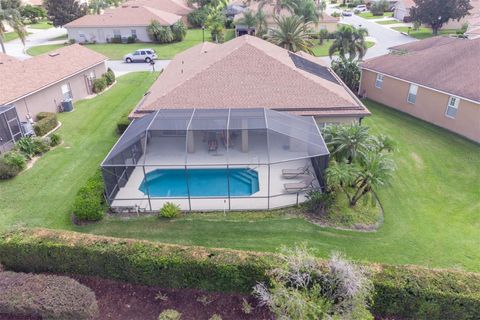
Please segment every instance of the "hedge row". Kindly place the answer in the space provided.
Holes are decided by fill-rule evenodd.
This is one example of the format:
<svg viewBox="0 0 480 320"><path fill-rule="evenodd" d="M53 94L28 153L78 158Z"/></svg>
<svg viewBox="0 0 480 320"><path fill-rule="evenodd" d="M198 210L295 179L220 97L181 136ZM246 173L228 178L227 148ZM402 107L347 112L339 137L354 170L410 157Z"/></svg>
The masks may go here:
<svg viewBox="0 0 480 320"><path fill-rule="evenodd" d="M55 113L46 112L42 112L37 115L37 121L34 126L34 130L36 135L39 136L43 136L55 128L58 124L58 122L57 117Z"/></svg>
<svg viewBox="0 0 480 320"><path fill-rule="evenodd" d="M265 273L276 264L277 256L270 254L153 243L147 241L122 239L43 229L13 231L0 236L0 262L9 269L17 271L44 272L91 275L142 284L174 288L196 288L205 290L249 293L256 282L268 280ZM372 308L375 315L387 317L393 316L405 319L477 319L480 312L480 274L449 270L434 270L416 266L371 265L371 270L376 293Z"/></svg>
<svg viewBox="0 0 480 320"><path fill-rule="evenodd" d="M0 314L35 316L40 316L44 319L75 320L92 319L98 315L98 307L94 292L86 286L80 284L76 281L67 277L50 275L39 275L10 272L0 272Z"/></svg>
<svg viewBox="0 0 480 320"><path fill-rule="evenodd" d="M93 176L89 178L83 187L79 189L75 197L72 208L72 212L78 222L98 221L102 219L107 208L107 206L103 195L104 191L104 182L100 170L98 170Z"/></svg>

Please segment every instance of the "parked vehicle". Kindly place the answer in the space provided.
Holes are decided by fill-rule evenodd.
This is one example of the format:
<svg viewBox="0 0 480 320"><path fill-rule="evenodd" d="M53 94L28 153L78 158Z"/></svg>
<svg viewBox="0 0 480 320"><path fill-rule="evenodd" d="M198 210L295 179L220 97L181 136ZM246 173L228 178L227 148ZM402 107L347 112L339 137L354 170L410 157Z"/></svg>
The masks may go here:
<svg viewBox="0 0 480 320"><path fill-rule="evenodd" d="M365 5L357 5L354 10L354 11L363 12L367 11L367 6Z"/></svg>
<svg viewBox="0 0 480 320"><path fill-rule="evenodd" d="M342 10L342 16L351 16L353 15L352 11L348 10L344 10L343 12Z"/></svg>
<svg viewBox="0 0 480 320"><path fill-rule="evenodd" d="M144 48L146 49L139 49L132 53L125 55L123 60L128 63L135 62L144 62L149 63L157 58L157 56L154 50L149 48Z"/></svg>

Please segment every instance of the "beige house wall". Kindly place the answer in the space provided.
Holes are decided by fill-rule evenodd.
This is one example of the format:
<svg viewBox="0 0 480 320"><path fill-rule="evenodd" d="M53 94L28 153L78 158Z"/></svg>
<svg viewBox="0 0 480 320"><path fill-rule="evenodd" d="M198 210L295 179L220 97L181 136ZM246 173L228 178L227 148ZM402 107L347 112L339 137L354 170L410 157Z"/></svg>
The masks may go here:
<svg viewBox="0 0 480 320"><path fill-rule="evenodd" d="M480 105L464 99L460 99L457 113L454 119L446 116L446 111L450 95L419 86L417 93L415 104L408 103L407 99L410 83L384 75L383 84L381 89L375 87L376 77L377 73L366 70L362 70L362 78L360 92L370 99L379 102L388 106L444 128L480 143Z"/></svg>
<svg viewBox="0 0 480 320"><path fill-rule="evenodd" d="M63 99L62 89L62 85L68 84L70 87L74 102L91 94L91 90L87 86L87 79L93 71L95 77L99 77L106 72L106 66L104 62L98 65L85 70L84 71L45 88L37 92L27 96L19 100L12 102L15 105L20 121L27 121L29 116L35 120L36 116L39 112L58 112L60 103Z"/></svg>

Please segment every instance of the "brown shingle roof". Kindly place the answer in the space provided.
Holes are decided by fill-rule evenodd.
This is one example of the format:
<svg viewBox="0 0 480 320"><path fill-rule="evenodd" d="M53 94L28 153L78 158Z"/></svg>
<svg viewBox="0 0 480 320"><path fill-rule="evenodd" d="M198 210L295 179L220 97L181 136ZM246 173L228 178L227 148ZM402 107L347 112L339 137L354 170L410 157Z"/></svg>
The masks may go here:
<svg viewBox="0 0 480 320"><path fill-rule="evenodd" d="M208 43L200 44L177 55L151 88L150 92L135 112L137 116L143 113L164 108L238 108L260 107L279 110L304 111L308 114L349 115L362 116L370 114L362 104L319 59L304 53L293 54L286 50L256 37L243 36L219 45Z"/></svg>
<svg viewBox="0 0 480 320"><path fill-rule="evenodd" d="M81 27L119 27L123 26L127 27L136 26L148 26L152 20L156 20L162 25L171 25L178 21L181 17L173 13L162 11L154 8L143 6L125 6L117 8L106 10L105 13L96 15L86 15L67 24L64 28Z"/></svg>
<svg viewBox="0 0 480 320"><path fill-rule="evenodd" d="M182 16L188 15L194 8L188 6L187 2L183 0L129 0L122 5L125 6L144 6L154 8L163 11L168 12Z"/></svg>
<svg viewBox="0 0 480 320"><path fill-rule="evenodd" d="M14 61L0 64L0 104L7 104L48 86L54 83L105 61L107 58L100 54L77 44L62 48L50 53L45 54L22 61ZM1 60L7 60L0 55Z"/></svg>
<svg viewBox="0 0 480 320"><path fill-rule="evenodd" d="M473 40L445 37L439 36L416 42L394 47L392 53L368 60L362 64L362 68L371 70L395 77L427 87L465 98L480 102L480 39Z"/></svg>

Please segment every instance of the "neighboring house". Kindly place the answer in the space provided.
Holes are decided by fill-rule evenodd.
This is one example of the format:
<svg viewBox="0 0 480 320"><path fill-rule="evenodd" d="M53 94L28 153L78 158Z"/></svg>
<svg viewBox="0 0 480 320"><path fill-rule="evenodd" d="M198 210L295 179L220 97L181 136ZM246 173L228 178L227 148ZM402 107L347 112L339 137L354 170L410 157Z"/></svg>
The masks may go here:
<svg viewBox="0 0 480 320"><path fill-rule="evenodd" d="M391 48L391 53L365 61L362 65L362 78L359 93L371 99L461 135L476 142L480 142L480 39L472 40L439 36Z"/></svg>
<svg viewBox="0 0 480 320"><path fill-rule="evenodd" d="M76 44L62 48L52 52L21 61L0 53L0 105L14 105L18 114L20 121L25 122L35 119L37 114L44 111L51 112L57 112L62 101L69 99L75 101L92 94L92 84L96 77L100 77L106 70L106 57L89 49Z"/></svg>
<svg viewBox="0 0 480 320"><path fill-rule="evenodd" d="M150 7L133 5L133 6L125 5L121 7L107 10L102 14L94 15L86 15L69 23L64 26L67 30L69 40L74 40L79 43L92 42L103 43L117 41L127 42L128 37L132 37L141 42L150 42L151 40L147 32L147 28L153 20L158 21L161 25L166 26L172 25L181 19L181 16L168 12L163 11Z"/></svg>
<svg viewBox="0 0 480 320"><path fill-rule="evenodd" d="M262 6L261 3L257 1L252 1L249 6L246 6L244 12L248 10L255 13L261 8L261 9L267 17L267 28L275 28L276 26L274 16L289 16L293 14L287 9L281 9L280 12L275 12L275 8L274 3L264 3ZM337 28L338 22L339 20L325 13L324 12L318 23L312 25L313 29L318 32L322 29L326 29L330 32L335 32ZM236 28L236 36L241 36L248 33L250 30L250 34L255 34L255 28L251 28L249 31L246 27L240 23L244 16L243 12L236 14L233 20Z"/></svg>
<svg viewBox="0 0 480 320"><path fill-rule="evenodd" d="M358 122L364 117L370 115L368 110L321 59L302 52L293 53L259 38L246 35L218 45L208 42L197 45L175 56L159 78L152 86L149 92L130 117L140 117L147 113L166 108L214 108L218 109L239 108L264 108L288 112L298 115L315 116L319 124L349 122Z"/></svg>
<svg viewBox="0 0 480 320"><path fill-rule="evenodd" d="M395 5L394 13L393 17L398 20L401 21L409 21L410 15L410 10L415 4L413 0L398 0Z"/></svg>

